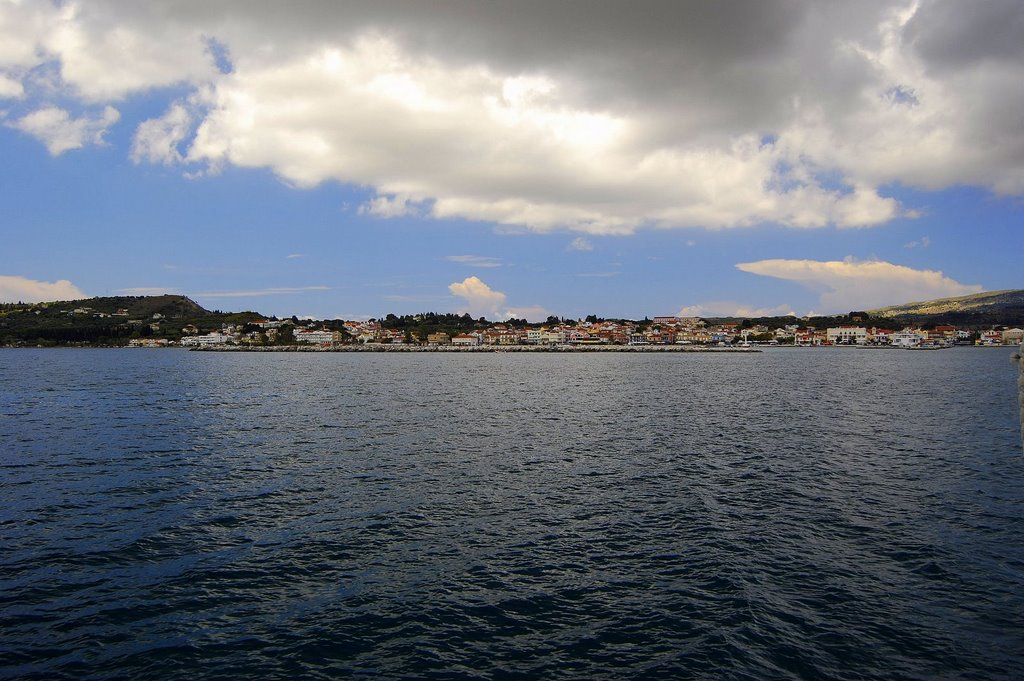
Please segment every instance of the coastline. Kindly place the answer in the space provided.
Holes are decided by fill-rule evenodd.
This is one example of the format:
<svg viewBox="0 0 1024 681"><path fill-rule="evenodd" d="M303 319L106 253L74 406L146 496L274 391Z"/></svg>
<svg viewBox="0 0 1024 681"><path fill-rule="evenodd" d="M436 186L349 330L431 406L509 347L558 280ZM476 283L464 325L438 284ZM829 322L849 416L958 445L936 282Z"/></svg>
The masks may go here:
<svg viewBox="0 0 1024 681"><path fill-rule="evenodd" d="M376 344L346 345L333 347L288 345L282 346L259 346L213 345L190 348L189 351L200 352L397 352L486 353L524 352L531 353L626 352L662 352L705 353L709 352L726 353L760 353L761 349L749 347L718 347L662 345L632 346L607 345L601 346L545 346L541 345L475 346L427 346Z"/></svg>

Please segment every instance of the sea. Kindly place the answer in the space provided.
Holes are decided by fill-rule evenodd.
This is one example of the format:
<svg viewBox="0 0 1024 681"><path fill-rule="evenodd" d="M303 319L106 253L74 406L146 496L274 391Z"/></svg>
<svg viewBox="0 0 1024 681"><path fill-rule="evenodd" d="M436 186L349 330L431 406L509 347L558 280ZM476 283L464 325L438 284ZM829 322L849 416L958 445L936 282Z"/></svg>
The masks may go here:
<svg viewBox="0 0 1024 681"><path fill-rule="evenodd" d="M172 349L0 349L0 678L9 679L969 679L1024 679L1024 469L1012 349L957 348L930 352L783 347L758 353L204 353Z"/></svg>

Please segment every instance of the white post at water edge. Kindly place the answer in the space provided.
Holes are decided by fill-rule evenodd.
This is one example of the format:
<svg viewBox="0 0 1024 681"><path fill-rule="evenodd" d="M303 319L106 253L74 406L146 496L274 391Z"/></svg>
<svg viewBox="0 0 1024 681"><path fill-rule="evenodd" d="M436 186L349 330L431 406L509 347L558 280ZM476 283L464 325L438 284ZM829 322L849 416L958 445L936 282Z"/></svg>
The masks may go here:
<svg viewBox="0 0 1024 681"><path fill-rule="evenodd" d="M1024 342L1022 342L1019 351L1012 356L1013 361L1017 363L1019 372L1018 381L1018 397L1020 410L1021 428L1022 448L1024 448Z"/></svg>

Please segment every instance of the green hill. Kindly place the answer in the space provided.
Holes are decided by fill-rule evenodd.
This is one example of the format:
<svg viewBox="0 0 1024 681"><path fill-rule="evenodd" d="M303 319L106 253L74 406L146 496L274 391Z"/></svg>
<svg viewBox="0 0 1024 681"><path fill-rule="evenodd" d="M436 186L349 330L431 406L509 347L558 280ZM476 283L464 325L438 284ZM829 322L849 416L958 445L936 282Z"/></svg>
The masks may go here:
<svg viewBox="0 0 1024 681"><path fill-rule="evenodd" d="M0 304L0 345L32 344L63 344L124 345L130 338L153 336L176 339L184 335L184 327L192 326L203 332L220 329L223 324L243 324L263 316L254 312L226 313L208 311L187 297L178 295L124 296L28 304Z"/></svg>
<svg viewBox="0 0 1024 681"><path fill-rule="evenodd" d="M1004 290L974 294L964 296L909 303L870 311L871 316L891 318L906 323L946 323L961 326L1016 325L1024 322L1024 290Z"/></svg>

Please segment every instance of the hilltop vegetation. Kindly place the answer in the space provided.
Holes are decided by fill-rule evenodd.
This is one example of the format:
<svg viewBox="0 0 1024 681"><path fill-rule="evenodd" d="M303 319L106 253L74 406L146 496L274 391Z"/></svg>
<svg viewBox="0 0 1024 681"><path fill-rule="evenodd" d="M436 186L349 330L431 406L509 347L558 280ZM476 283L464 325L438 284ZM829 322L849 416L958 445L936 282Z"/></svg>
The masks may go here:
<svg viewBox="0 0 1024 681"><path fill-rule="evenodd" d="M977 328L998 325L1016 326L1024 322L1024 290L1005 290L1001 291L986 292L964 296L909 303L870 311L870 315L894 320L902 324L918 324L939 323L968 328Z"/></svg>
<svg viewBox="0 0 1024 681"><path fill-rule="evenodd" d="M29 304L19 303L0 303L0 345L33 344L50 345L59 344L124 345L132 338L155 336L176 340L184 334L183 329L192 325L201 332L219 330L224 323L243 324L262 317L254 312L227 313L208 311L187 297L175 295L156 296L121 296Z"/></svg>
<svg viewBox="0 0 1024 681"><path fill-rule="evenodd" d="M847 314L801 318L792 316L748 318L731 317L705 318L709 324L740 323L743 327L764 326L773 329L795 324L804 327L820 329L852 324L868 327L899 328L906 326L932 327L942 325L950 325L969 330L976 331L997 326L1019 326L1024 324L1024 290L1005 290L956 297L909 303L872 310L851 312Z"/></svg>

